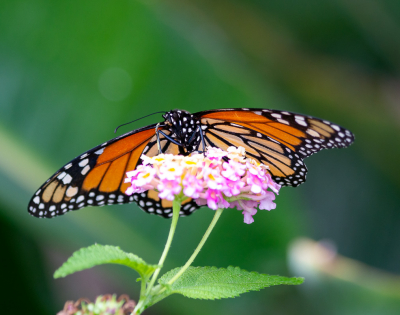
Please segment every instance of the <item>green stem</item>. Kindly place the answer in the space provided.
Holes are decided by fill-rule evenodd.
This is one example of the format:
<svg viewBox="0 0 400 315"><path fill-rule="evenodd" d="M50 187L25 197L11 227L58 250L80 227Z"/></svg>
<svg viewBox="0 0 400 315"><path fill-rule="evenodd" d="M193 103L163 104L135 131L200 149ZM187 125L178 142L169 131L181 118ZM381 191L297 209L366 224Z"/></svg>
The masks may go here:
<svg viewBox="0 0 400 315"><path fill-rule="evenodd" d="M176 198L173 202L173 213L171 225L167 241L162 254L158 263L159 267L156 269L146 290L146 283L145 279L142 279L140 298L132 314L141 314L148 301L148 298L152 297L151 291L164 263L171 245L172 241L176 228L178 220L182 201L181 198Z"/></svg>
<svg viewBox="0 0 400 315"><path fill-rule="evenodd" d="M147 289L147 295L149 294L160 272L166 258L172 242L179 216L179 214L181 206L181 200L177 197L173 202L173 214L172 221L167 241L163 252L161 256L158 264L159 266L154 273L150 283Z"/></svg>
<svg viewBox="0 0 400 315"><path fill-rule="evenodd" d="M186 263L180 270L168 283L170 285L176 281L187 269L192 263L200 251L210 234L222 213L223 209L217 209L212 221L209 226L199 244L195 250L194 252Z"/></svg>

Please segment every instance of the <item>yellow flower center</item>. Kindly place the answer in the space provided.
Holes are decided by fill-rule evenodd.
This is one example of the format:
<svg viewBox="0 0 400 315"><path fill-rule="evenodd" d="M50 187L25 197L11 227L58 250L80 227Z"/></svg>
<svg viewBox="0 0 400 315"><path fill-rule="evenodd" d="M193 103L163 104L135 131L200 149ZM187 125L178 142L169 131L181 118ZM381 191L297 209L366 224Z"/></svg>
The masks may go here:
<svg viewBox="0 0 400 315"><path fill-rule="evenodd" d="M192 161L186 161L185 163L189 165L196 165L196 163Z"/></svg>

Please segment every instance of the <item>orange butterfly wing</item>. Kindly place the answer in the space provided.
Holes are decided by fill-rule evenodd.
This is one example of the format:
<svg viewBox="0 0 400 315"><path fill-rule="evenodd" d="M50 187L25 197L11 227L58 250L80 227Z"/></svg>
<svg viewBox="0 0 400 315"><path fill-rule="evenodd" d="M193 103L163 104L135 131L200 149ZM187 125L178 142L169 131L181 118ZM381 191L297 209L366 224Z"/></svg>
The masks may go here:
<svg viewBox="0 0 400 315"><path fill-rule="evenodd" d="M302 160L324 148L346 147L354 141L354 136L350 131L330 122L312 117L283 111L260 109L224 109L216 111L209 111L197 113L202 125L205 141L207 145L219 147L223 150L232 145L245 147L247 156L269 166L269 171L276 182L284 186L297 186L304 182L306 178L307 168Z"/></svg>
<svg viewBox="0 0 400 315"><path fill-rule="evenodd" d="M158 154L155 132L155 124L120 136L94 148L74 159L59 170L44 184L40 188L32 198L28 206L29 213L37 217L45 217L49 218L88 206L101 206L107 204L121 204L135 202L145 211L169 217L172 213L172 205L159 199L155 191L149 191L145 193L128 196L124 194L129 184L124 182L126 172L134 170L140 161L140 156L144 153L150 156ZM177 147L162 136L160 137L162 149L169 153L177 153ZM188 214L197 209L196 204L189 198L183 203L187 204L182 211L182 215Z"/></svg>

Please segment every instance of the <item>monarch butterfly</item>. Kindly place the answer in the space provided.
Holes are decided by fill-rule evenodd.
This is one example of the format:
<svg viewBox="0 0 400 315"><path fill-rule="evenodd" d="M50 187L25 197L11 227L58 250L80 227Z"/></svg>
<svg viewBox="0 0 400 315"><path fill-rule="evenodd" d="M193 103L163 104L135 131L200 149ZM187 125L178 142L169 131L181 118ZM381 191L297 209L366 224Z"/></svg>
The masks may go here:
<svg viewBox="0 0 400 315"><path fill-rule="evenodd" d="M160 151L164 153L188 155L207 146L218 147L224 150L231 146L241 146L245 148L247 156L269 166L269 171L274 181L283 186L297 186L305 181L307 169L302 160L322 149L348 147L354 140L354 136L350 131L330 122L312 117L283 111L263 109L250 109L243 108L204 111L192 114L182 110L173 110L163 114L164 122L147 126L127 133L104 143L78 156L59 170L42 185L32 198L28 206L29 213L40 218L49 218L88 206L98 206L136 202L144 211L168 218L172 216L172 202L159 199L157 192L153 190L130 196L124 194L129 184L124 182L125 172L133 170L141 163L140 155L155 156ZM182 204L181 216L188 215L200 207L189 197Z"/></svg>

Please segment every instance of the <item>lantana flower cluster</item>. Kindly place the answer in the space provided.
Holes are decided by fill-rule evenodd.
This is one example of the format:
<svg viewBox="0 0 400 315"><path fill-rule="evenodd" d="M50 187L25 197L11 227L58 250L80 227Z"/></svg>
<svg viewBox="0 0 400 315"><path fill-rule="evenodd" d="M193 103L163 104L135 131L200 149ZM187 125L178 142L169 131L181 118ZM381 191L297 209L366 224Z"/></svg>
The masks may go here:
<svg viewBox="0 0 400 315"><path fill-rule="evenodd" d="M229 147L226 152L218 148L208 147L204 154L194 153L189 156L162 154L152 157L141 155L142 163L136 170L128 172L125 181L131 183L125 194L130 195L154 189L158 192L161 199L174 200L177 196L181 197L186 196L194 199L198 205L205 205L214 210L225 208L236 208L241 211L244 216L244 222L248 224L254 222L253 216L257 213L257 208L261 210L270 210L275 209L275 194L279 193L280 186L272 180L268 170L268 166L258 163L252 159L245 158L245 149L241 147Z"/></svg>

